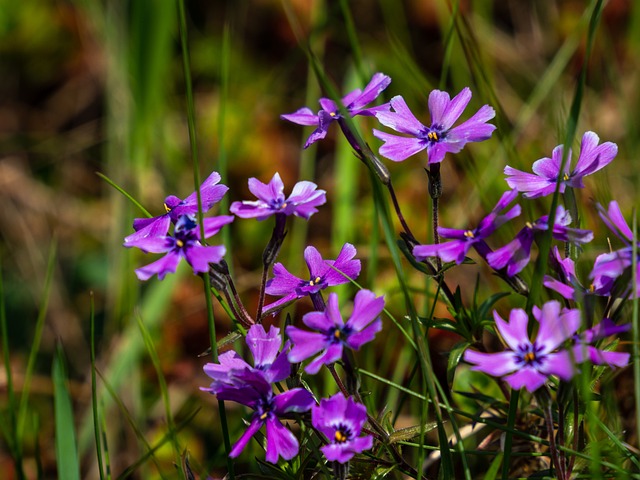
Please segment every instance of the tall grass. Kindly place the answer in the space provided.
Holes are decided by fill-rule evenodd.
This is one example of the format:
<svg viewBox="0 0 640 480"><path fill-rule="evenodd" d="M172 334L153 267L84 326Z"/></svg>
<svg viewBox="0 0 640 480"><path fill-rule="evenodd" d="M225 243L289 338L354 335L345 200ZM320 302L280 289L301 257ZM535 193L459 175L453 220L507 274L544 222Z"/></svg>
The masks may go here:
<svg viewBox="0 0 640 480"><path fill-rule="evenodd" d="M181 196L198 189L203 175L216 169L231 190L217 210L226 215L231 201L241 200L248 175L266 181L278 170L289 169L329 192L327 208L309 223L293 219L279 260L295 275L305 270L302 253L306 245L316 245L335 256L345 242L356 244L364 267L359 281L336 289L342 299L363 287L385 295L384 336L373 349L357 353L364 403L390 434L379 456L389 458L399 448L415 471L444 478L512 478L516 463L546 455L548 438L522 425L524 410L541 417L524 391L503 392L488 380L483 386L492 394L473 388L474 375L459 359L471 342L458 335L456 309L436 279L413 268L402 243L388 190L374 164L359 161L346 141L332 131L324 143L299 149L314 128L296 129L277 118L305 105L316 111L319 96L339 101L343 93L363 86L375 71L387 72L393 79L384 99L400 94L426 120L428 91L437 87L455 94L468 84L474 92L472 105L492 104L497 112L495 137L443 162L444 192L440 208L440 224L453 227L471 225L505 187L502 171L506 164L525 170L559 143L575 149L580 132L591 129L619 144L620 153L601 184L589 178L586 192L571 198L555 194L550 211L563 200L583 226L597 231L598 248L572 253L582 271L597 251L606 251L605 234L587 200L619 198L625 212L638 205L636 157L640 149L637 130L639 100L632 86L638 79L640 5L593 0L578 10L559 2L527 5L522 14L490 1L376 2L254 2L249 6L173 2L76 0L69 5L69 25L77 25L75 44L59 76L69 75L93 53L100 59L99 133L81 159L98 171L103 187L91 200L78 196L58 229L75 229L58 244L52 241L36 316L23 326L15 315L22 306L12 293L30 290L41 278L14 282L24 271L10 248L29 249L6 240L1 249L0 316L4 370L1 430L16 478L74 478L202 478L259 472L264 476L299 478L313 459L322 457L310 431L303 431L310 455L278 470L264 463L257 441L238 460L227 458L248 411L217 402L197 390L209 381L200 368L205 361L218 361L218 348L242 347L228 304L220 308L208 276L194 279L185 267L166 279L140 285L132 271L149 258L121 247L135 217L162 214L162 198L171 193ZM615 402L628 371L608 375L588 366L582 371L562 421L577 418L589 427L565 435L577 437L558 448L591 478L640 478L637 456L640 433L640 327L637 298L623 306L633 328L617 347L632 352L634 411L621 413L622 402ZM421 243L432 241L424 157L397 164L385 161L407 219ZM266 231L263 224L224 229L227 258L242 301L252 306L257 296L262 239L253 234ZM465 265L446 272L447 282L460 285L460 304L477 313L481 302L506 289L501 280L480 267ZM531 288L527 300L516 294L497 299L491 308L526 307L528 311L551 297L542 285L552 238L550 231L539 247L537 265L525 276ZM70 164L61 148L40 161L40 150L27 146L35 183L42 186L65 176L57 162ZM0 28L0 38L9 39L10 24L41 25L37 18L56 9L28 0L23 14L11 10ZM64 314L83 319L84 338L76 344L61 343L48 316ZM101 258L103 284L86 289L74 284L75 256L80 270L92 268L92 258ZM95 211L108 212L106 234L77 231ZM375 153L380 142L371 135L372 119L348 121ZM64 351L86 350L90 366L66 365ZM55 438L55 453L42 454L47 442L38 429ZM403 474L392 468L376 471L377 478L401 478ZM6 51L27 52L31 45L4 43ZM297 324L306 305L286 310ZM322 382L325 393L336 389L328 375ZM265 321L284 327L285 315ZM528 207L532 215L545 208L538 202ZM621 431L629 426L635 415L636 433ZM55 284L59 277L69 282L68 290ZM196 355L211 346L207 359ZM83 235L70 249L70 237ZM8 142L11 151L24 140ZM489 310L477 325L486 326ZM632 231L637 235L636 210Z"/></svg>

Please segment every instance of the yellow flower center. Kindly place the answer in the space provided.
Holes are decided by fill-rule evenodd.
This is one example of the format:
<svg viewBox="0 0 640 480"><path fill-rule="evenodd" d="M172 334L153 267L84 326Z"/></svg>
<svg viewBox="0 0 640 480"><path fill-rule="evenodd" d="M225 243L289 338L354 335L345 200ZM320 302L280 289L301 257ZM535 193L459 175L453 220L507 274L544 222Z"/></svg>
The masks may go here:
<svg viewBox="0 0 640 480"><path fill-rule="evenodd" d="M525 224L526 227L530 229L533 229L533 227L532 223L527 221Z"/></svg>
<svg viewBox="0 0 640 480"><path fill-rule="evenodd" d="M334 332L334 337L337 339L339 339L341 334L340 331L341 330L336 329Z"/></svg>
<svg viewBox="0 0 640 480"><path fill-rule="evenodd" d="M342 431L338 430L335 433L335 438L336 442L341 443L342 443L346 442L347 438L347 437Z"/></svg>
<svg viewBox="0 0 640 480"><path fill-rule="evenodd" d="M530 363L534 361L535 359L536 358L534 353L533 352L529 352L525 354L524 357L525 362Z"/></svg>
<svg viewBox="0 0 640 480"><path fill-rule="evenodd" d="M566 172L563 176L563 180L566 181L568 181L570 177L569 176Z"/></svg>
<svg viewBox="0 0 640 480"><path fill-rule="evenodd" d="M337 115L336 112L330 112L330 116L333 117L335 117Z"/></svg>
<svg viewBox="0 0 640 480"><path fill-rule="evenodd" d="M184 242L182 240L178 239L177 241L176 239L176 245L180 248L182 248L184 246Z"/></svg>
<svg viewBox="0 0 640 480"><path fill-rule="evenodd" d="M591 284L590 285L588 289L590 293L594 293L595 289L595 285L593 283Z"/></svg>
<svg viewBox="0 0 640 480"><path fill-rule="evenodd" d="M469 230L466 230L463 235L467 238L472 239L474 238L474 234L473 231Z"/></svg>
<svg viewBox="0 0 640 480"><path fill-rule="evenodd" d="M171 207L170 207L165 203L163 204L166 212L169 213L171 211Z"/></svg>
<svg viewBox="0 0 640 480"><path fill-rule="evenodd" d="M320 277L316 277L315 279L309 281L309 285L312 286L313 286L320 282L321 278Z"/></svg>
<svg viewBox="0 0 640 480"><path fill-rule="evenodd" d="M269 413L265 412L261 414L259 418L261 419L259 420L265 420L267 418L268 414Z"/></svg>
<svg viewBox="0 0 640 480"><path fill-rule="evenodd" d="M439 138L437 133L433 131L432 131L427 134L427 138L431 141L438 141Z"/></svg>

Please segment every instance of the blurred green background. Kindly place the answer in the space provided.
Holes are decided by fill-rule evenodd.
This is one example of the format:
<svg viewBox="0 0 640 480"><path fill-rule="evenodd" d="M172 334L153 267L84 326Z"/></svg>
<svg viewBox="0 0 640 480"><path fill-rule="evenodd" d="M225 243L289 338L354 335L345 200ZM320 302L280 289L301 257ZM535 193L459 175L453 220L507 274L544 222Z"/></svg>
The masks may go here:
<svg viewBox="0 0 640 480"><path fill-rule="evenodd" d="M200 280L186 272L140 285L132 271L151 259L120 246L139 211L95 173L105 174L157 215L166 194L185 196L194 189L187 125L186 102L176 3L172 0L22 0L0 0L0 253L14 389L21 395L29 353L39 338L36 320L42 311L44 322L31 381L24 454L27 477L56 478L51 368L57 341L65 351L83 478L98 478L92 436L89 329L92 301L95 306L97 364L122 403L119 408L108 393L102 393L112 472L117 477L148 451L131 427L133 423L152 446L165 434L166 423L156 375L135 319L141 317L155 342L177 424L195 414L179 434L197 472L223 475L225 462L212 397L197 390L208 382L197 355L209 347L206 313ZM476 222L507 187L501 172L506 164L525 170L563 141L569 109L584 57L589 1L472 0L451 3L443 0L303 0L207 1L186 1L189 48L202 178L223 165L229 201L248 199L247 178L254 176L265 182L278 170L289 190L297 179L312 180L328 192L328 204L306 225L295 221L279 260L302 274L301 249L312 243L331 259L346 240L356 245L364 264L362 284L386 296L391 309L402 315L395 276L383 240L376 244L368 174L332 129L327 139L302 154L301 147L310 131L278 119L305 105L316 111L320 90L297 38L311 47L340 91L363 87L374 72L385 72L394 80L383 96L403 95L417 116L428 122L427 99L430 89L443 88L454 94L469 85L474 93L469 112L488 102L496 108L498 129L492 138L444 161L441 225L459 227ZM640 138L640 3L629 0L610 0L604 9L589 64L575 151L582 133L590 129L619 146L619 156L609 167L586 180L587 188L578 193L583 206L583 226L596 230L596 248L587 252L587 260L606 249L606 235L590 202L617 199L628 218L638 203ZM226 239L237 285L251 312L255 309L261 254L272 224L237 220ZM428 242L429 208L424 158L415 157L398 165L387 162L408 223L421 241ZM173 478L173 455L168 443L131 475L137 478ZM449 281L471 291L481 267L452 270ZM7 447L0 442L0 477L15 478ZM528 202L524 210L531 220L549 208L545 202ZM50 290L45 289L47 263L54 241L57 245ZM380 142L371 136L372 119L361 119L361 130L376 152ZM226 334L232 324L216 304L218 336ZM435 350L445 352L455 340L442 335L433 340ZM0 408L7 409L7 378L0 377ZM504 288L498 279L486 275L485 290ZM403 365L382 365L380 374L391 374ZM423 295L416 295L416 305L425 308ZM505 228L504 240L520 227ZM232 428L232 439L237 438L241 426Z"/></svg>

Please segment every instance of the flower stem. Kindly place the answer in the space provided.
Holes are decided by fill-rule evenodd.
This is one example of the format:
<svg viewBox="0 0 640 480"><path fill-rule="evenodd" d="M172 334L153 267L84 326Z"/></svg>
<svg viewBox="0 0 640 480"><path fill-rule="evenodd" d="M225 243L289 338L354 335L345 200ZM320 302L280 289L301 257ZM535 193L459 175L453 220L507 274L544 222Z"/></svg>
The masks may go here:
<svg viewBox="0 0 640 480"><path fill-rule="evenodd" d="M256 319L257 323L261 323L262 312L264 304L265 291L268 272L270 267L274 263L284 239L286 235L285 229L286 221L286 215L278 213L275 216L275 223L272 235L263 253L263 267L258 305Z"/></svg>
<svg viewBox="0 0 640 480"><path fill-rule="evenodd" d="M439 198L441 197L443 188L440 172L440 163L429 164L429 170L425 169L429 180L428 186L429 194L432 200L432 225L434 244L440 244L440 239L438 231L439 221ZM439 256L436 260L436 265L439 272L442 268L442 262Z"/></svg>
<svg viewBox="0 0 640 480"><path fill-rule="evenodd" d="M547 426L550 449L550 453L557 475L560 480L564 480L567 478L565 473L564 466L559 456L557 445L556 445L554 432L555 430L551 407L551 397L547 387L542 387L535 392L535 396L543 412Z"/></svg>

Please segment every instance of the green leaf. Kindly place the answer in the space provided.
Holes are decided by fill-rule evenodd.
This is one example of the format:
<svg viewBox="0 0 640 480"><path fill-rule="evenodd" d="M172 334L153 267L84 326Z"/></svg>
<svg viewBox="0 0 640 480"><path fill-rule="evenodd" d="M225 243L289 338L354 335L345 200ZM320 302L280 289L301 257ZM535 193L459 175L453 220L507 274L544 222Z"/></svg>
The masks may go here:
<svg viewBox="0 0 640 480"><path fill-rule="evenodd" d="M79 480L79 465L72 405L66 383L67 380L64 365L62 348L59 345L53 361L53 368L52 373L54 392L55 436L55 447L58 471L60 478L64 478L70 480Z"/></svg>
<svg viewBox="0 0 640 480"><path fill-rule="evenodd" d="M451 351L449 355L447 369L447 380L449 385L452 386L456 369L465 350L469 347L470 343L465 341L454 346Z"/></svg>
<svg viewBox="0 0 640 480"><path fill-rule="evenodd" d="M402 441L406 441L419 436L422 433L427 433L437 428L439 423L435 422L428 422L423 425L416 425L400 429L395 431L389 435L389 442L394 443Z"/></svg>

